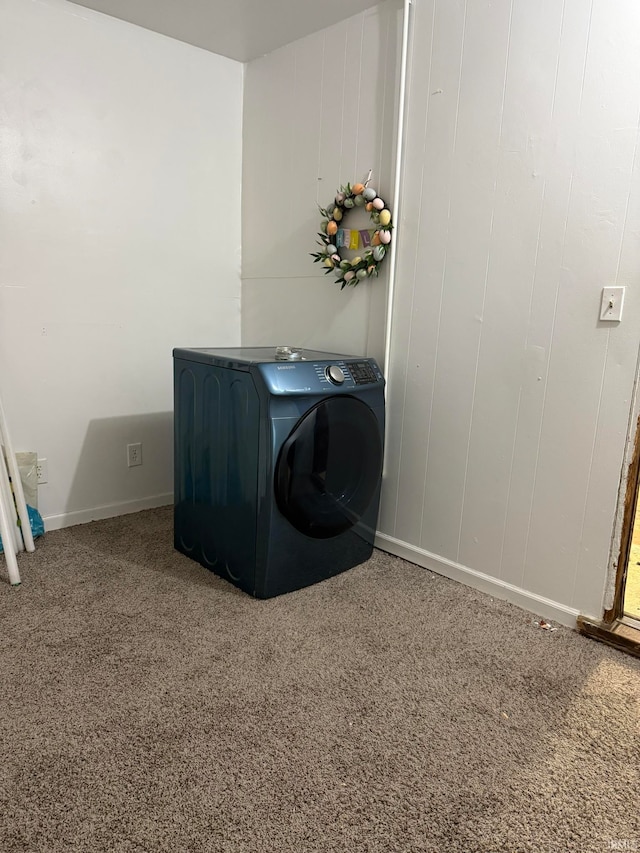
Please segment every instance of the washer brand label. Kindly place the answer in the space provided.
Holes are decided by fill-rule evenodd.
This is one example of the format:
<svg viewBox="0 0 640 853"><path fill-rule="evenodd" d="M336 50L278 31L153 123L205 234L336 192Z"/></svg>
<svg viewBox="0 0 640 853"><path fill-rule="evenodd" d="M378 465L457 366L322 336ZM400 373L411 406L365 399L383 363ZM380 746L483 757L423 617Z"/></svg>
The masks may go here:
<svg viewBox="0 0 640 853"><path fill-rule="evenodd" d="M296 368L296 365L290 364L292 365L278 365L277 368L279 370L292 370Z"/></svg>

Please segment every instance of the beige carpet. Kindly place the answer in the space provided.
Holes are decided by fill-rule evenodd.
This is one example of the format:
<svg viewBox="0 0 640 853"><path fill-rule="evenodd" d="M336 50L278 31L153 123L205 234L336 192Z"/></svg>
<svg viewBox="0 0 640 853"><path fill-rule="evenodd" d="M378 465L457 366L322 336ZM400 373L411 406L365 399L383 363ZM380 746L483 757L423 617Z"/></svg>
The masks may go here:
<svg viewBox="0 0 640 853"><path fill-rule="evenodd" d="M551 633L536 626L533 615L377 551L369 563L306 590L268 601L255 601L172 550L171 512L163 509L45 534L35 554L20 557L23 586L15 590L0 582L2 649L0 660L0 849L2 853L76 851L261 853L433 851L437 853L640 850L640 662L562 628Z"/></svg>

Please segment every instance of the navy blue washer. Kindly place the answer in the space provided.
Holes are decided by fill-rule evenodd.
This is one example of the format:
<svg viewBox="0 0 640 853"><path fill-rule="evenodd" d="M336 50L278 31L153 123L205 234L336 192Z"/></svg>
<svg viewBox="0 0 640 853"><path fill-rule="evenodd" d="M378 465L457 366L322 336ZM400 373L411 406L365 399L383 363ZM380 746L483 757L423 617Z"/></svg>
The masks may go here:
<svg viewBox="0 0 640 853"><path fill-rule="evenodd" d="M371 556L379 508L384 432L384 380L375 360L322 352L303 351L303 361L276 361L274 347L264 348L174 349L174 356L175 548L254 596L266 598L310 585L366 561Z"/></svg>

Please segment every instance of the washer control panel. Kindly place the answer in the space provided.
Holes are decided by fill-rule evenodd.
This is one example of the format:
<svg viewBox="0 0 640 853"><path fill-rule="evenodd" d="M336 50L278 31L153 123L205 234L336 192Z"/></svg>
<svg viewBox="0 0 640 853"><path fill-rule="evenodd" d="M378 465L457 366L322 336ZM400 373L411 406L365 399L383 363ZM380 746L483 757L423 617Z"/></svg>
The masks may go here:
<svg viewBox="0 0 640 853"><path fill-rule="evenodd" d="M261 363L255 366L262 376L271 394L303 394L328 392L333 393L348 393L364 386L384 386L384 380L375 359L353 358L342 358L338 356L334 359L319 360L279 361L271 363Z"/></svg>

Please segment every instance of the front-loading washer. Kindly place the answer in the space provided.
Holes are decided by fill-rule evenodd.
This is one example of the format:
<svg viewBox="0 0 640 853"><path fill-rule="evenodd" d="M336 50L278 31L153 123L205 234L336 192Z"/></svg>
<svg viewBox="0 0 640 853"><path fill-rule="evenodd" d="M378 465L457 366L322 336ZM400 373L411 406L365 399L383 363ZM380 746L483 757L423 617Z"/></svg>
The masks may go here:
<svg viewBox="0 0 640 853"><path fill-rule="evenodd" d="M174 542L176 549L256 597L267 598L312 584L359 564L371 557L379 506L384 440L384 380L375 359L286 348L262 348L174 349L174 429L175 473Z"/></svg>

